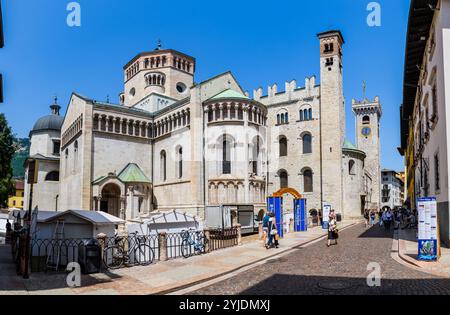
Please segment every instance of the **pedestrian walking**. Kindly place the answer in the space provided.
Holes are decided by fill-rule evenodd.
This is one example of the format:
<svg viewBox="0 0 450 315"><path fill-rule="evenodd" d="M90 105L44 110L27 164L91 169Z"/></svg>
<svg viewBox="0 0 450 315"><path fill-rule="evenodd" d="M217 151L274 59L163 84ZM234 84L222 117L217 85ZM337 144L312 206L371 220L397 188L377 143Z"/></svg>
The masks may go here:
<svg viewBox="0 0 450 315"><path fill-rule="evenodd" d="M277 231L275 215L272 213L269 214L268 229L268 242L266 248L268 249L274 247L278 248L278 231Z"/></svg>
<svg viewBox="0 0 450 315"><path fill-rule="evenodd" d="M379 227L381 228L383 225L383 218L382 220L383 212L381 208L378 213L378 219Z"/></svg>
<svg viewBox="0 0 450 315"><path fill-rule="evenodd" d="M375 221L376 217L375 209L372 209L370 213L370 225L371 227L375 225Z"/></svg>
<svg viewBox="0 0 450 315"><path fill-rule="evenodd" d="M366 229L369 225L369 209L365 209L364 213L365 225Z"/></svg>
<svg viewBox="0 0 450 315"><path fill-rule="evenodd" d="M398 230L400 226L401 222L401 216L400 211L396 210L395 212L394 210L394 230Z"/></svg>
<svg viewBox="0 0 450 315"><path fill-rule="evenodd" d="M385 211L383 215L383 223L385 226L385 230L390 231L390 228L392 220L392 213L390 209L386 211Z"/></svg>
<svg viewBox="0 0 450 315"><path fill-rule="evenodd" d="M327 247L331 246L331 241L334 240L334 245L337 245L338 233L337 224L336 219L334 215L330 214L329 219L328 238L327 243Z"/></svg>
<svg viewBox="0 0 450 315"><path fill-rule="evenodd" d="M268 240L268 235L269 221L270 217L268 212L266 212L263 218L262 224L263 230L263 243L266 248Z"/></svg>

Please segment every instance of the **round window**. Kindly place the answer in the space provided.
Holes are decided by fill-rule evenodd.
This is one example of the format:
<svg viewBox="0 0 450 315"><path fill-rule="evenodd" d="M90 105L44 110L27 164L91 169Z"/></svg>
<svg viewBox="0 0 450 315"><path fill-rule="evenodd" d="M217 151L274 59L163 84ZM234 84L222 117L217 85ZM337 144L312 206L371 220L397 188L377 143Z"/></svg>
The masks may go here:
<svg viewBox="0 0 450 315"><path fill-rule="evenodd" d="M186 86L184 83L179 82L178 84L177 82L176 88L179 93L183 93L185 92L187 87Z"/></svg>
<svg viewBox="0 0 450 315"><path fill-rule="evenodd" d="M134 97L136 93L136 92L135 88L131 88L129 94L131 97Z"/></svg>

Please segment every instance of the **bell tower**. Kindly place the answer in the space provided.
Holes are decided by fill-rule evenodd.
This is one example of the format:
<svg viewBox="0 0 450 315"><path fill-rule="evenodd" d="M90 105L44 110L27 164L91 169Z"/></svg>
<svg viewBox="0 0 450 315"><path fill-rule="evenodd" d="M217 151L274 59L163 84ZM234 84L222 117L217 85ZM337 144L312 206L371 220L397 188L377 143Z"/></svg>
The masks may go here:
<svg viewBox="0 0 450 315"><path fill-rule="evenodd" d="M157 46L153 51L141 53L136 56L124 66L124 91L120 96L121 105L130 106L134 106L152 94L156 94L160 96L165 97L172 102L183 99L189 96L189 89L193 86L195 69L196 62L194 58L180 52L170 49L162 49L159 41Z"/></svg>
<svg viewBox="0 0 450 315"><path fill-rule="evenodd" d="M368 193L370 194L368 207L379 209L381 204L381 180L380 157L380 135L379 131L382 112L380 100L378 96L372 101L368 100L364 95L363 101L352 100L352 110L355 115L355 126L357 147L366 153L365 165L365 169L370 175L372 179L372 189Z"/></svg>
<svg viewBox="0 0 450 315"><path fill-rule="evenodd" d="M343 185L340 174L342 171L342 151L345 135L345 105L343 93L343 84L342 47L344 43L343 35L337 30L333 30L318 34L320 45L320 122L321 144L321 171L322 203L327 202L338 213L343 214Z"/></svg>

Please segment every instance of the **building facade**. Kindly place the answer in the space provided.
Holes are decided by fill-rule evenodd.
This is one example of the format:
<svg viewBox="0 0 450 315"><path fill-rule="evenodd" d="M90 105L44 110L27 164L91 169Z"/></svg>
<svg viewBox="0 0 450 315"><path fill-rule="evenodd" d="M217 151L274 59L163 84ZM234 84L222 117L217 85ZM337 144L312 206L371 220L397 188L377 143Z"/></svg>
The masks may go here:
<svg viewBox="0 0 450 315"><path fill-rule="evenodd" d="M450 40L450 0L419 1L415 0L411 2L406 49L403 104L401 108L402 144L400 151L405 157L408 193L408 200L412 208L416 208L416 199L420 197L428 197L432 196L437 198L438 216L441 240L448 247L450 240L449 201L450 192L448 180L449 170L449 114L446 104L450 103Z"/></svg>
<svg viewBox="0 0 450 315"><path fill-rule="evenodd" d="M384 208L394 209L397 207L403 206L404 200L403 195L404 185L403 181L399 178L399 174L393 170L382 169L381 172L381 182L382 188L381 193L382 191L381 198L381 207Z"/></svg>
<svg viewBox="0 0 450 315"><path fill-rule="evenodd" d="M369 192L378 189L372 185L378 183L373 169L368 169L364 162L367 156L363 148L379 156L379 139L364 147L355 146L345 139L345 105L343 93L343 38L339 30L319 34L321 85L317 84L315 76L305 78L305 87L298 87L296 81L286 82L285 91L278 91L277 85L270 86L266 96L261 88L254 90L253 98L242 88L231 72L224 73L197 84L194 83L196 64L195 58L174 50L158 48L152 51L138 54L124 68L124 91L119 95L120 104L102 103L73 92L60 130L59 193L58 210L76 209L105 211L127 220L146 217L154 211L175 209L203 217L205 207L219 205L229 207L236 223L242 211L261 215L266 209L266 197L282 188L289 187L296 189L307 199L308 209L321 209L324 203L328 203L345 217L359 217L365 208L373 202ZM284 212L292 211L292 197L285 196ZM371 122L377 126L380 115Z"/></svg>
<svg viewBox="0 0 450 315"><path fill-rule="evenodd" d="M14 190L14 195L8 198L8 208L11 209L23 209L24 207L24 182L22 181L16 181L14 184L15 189Z"/></svg>

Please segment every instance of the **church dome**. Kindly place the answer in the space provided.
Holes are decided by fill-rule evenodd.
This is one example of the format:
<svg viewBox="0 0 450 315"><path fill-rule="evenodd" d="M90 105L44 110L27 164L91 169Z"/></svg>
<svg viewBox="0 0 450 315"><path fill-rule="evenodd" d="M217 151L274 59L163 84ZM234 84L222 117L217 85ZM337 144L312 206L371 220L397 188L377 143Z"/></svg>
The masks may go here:
<svg viewBox="0 0 450 315"><path fill-rule="evenodd" d="M31 129L30 135L33 133L43 131L51 130L60 131L63 123L64 119L65 118L61 117L59 112L61 107L57 105L55 100L55 104L51 105L50 107L52 111L53 112L49 115L39 118L34 125L32 131Z"/></svg>

